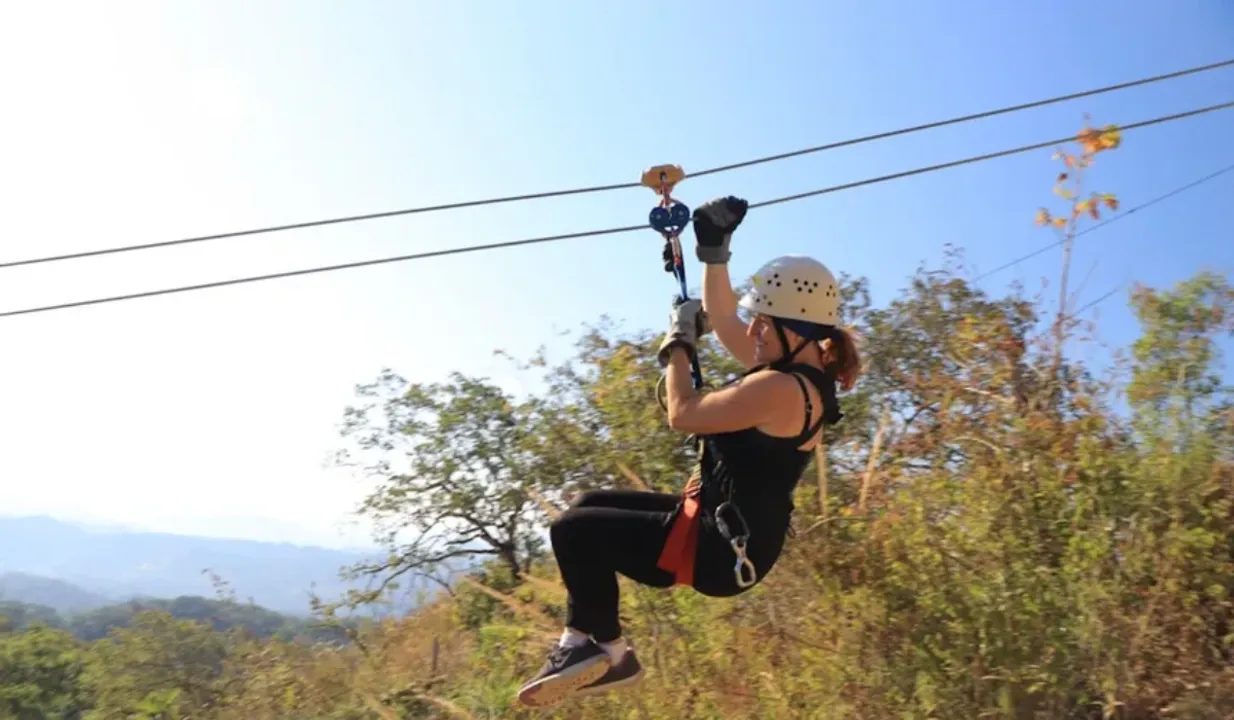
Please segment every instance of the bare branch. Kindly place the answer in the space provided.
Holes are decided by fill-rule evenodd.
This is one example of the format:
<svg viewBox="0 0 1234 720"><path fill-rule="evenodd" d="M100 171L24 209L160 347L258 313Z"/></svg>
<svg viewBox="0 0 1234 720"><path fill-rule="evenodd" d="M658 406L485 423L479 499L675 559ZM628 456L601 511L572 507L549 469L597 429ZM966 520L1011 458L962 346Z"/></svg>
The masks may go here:
<svg viewBox="0 0 1234 720"><path fill-rule="evenodd" d="M889 422L888 410L884 408L870 453L867 465L862 481L859 493L858 510L862 514L866 513L868 495L874 480L882 444Z"/></svg>
<svg viewBox="0 0 1234 720"><path fill-rule="evenodd" d="M627 480L637 488L644 491L651 491L651 488L636 474L627 466L620 461L616 461L616 465L621 473L625 476Z"/></svg>
<svg viewBox="0 0 1234 720"><path fill-rule="evenodd" d="M552 519L557 519L563 511L549 501L545 496L532 486L528 484L527 489L528 494L532 496L536 501L540 508Z"/></svg>

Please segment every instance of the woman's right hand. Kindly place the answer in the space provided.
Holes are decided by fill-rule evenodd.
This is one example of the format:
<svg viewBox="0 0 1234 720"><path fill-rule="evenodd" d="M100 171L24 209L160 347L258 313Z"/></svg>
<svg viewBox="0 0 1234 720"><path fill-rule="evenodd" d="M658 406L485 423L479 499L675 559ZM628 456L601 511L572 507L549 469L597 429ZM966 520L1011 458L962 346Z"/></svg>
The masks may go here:
<svg viewBox="0 0 1234 720"><path fill-rule="evenodd" d="M697 207L693 213L692 223L696 240L696 253L699 260L708 264L726 264L731 256L729 249L732 234L742 221L748 209L748 201L732 196L710 200Z"/></svg>
<svg viewBox="0 0 1234 720"><path fill-rule="evenodd" d="M728 196L703 203L692 213L697 257L703 264L703 305L712 327L721 343L743 367L754 367L755 341L747 335L747 326L737 315L737 302L728 273L727 265L730 255L729 246L732 234L741 223L749 207L748 202L736 197Z"/></svg>

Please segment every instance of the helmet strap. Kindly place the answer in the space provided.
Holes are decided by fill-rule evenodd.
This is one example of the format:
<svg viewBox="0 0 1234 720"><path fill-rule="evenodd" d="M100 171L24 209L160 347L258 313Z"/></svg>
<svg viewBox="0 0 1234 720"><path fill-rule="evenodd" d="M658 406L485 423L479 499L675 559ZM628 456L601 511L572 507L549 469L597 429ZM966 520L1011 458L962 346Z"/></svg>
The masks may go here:
<svg viewBox="0 0 1234 720"><path fill-rule="evenodd" d="M780 319L773 317L772 322L781 345L782 353L781 358L771 365L781 366L790 364L793 360L811 341L807 339L803 339L801 343L794 349L790 351L789 344Z"/></svg>

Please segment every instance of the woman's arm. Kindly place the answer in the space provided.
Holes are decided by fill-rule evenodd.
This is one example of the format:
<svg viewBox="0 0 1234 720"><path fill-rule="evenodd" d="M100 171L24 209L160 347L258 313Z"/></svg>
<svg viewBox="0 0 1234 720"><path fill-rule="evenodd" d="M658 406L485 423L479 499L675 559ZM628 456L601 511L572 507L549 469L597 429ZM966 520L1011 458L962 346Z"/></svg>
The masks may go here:
<svg viewBox="0 0 1234 720"><path fill-rule="evenodd" d="M800 393L795 382L787 375L775 372L756 373L745 378L741 382L701 395L692 387L688 354L682 347L671 349L666 371L668 426L681 432L705 434L728 432L783 423L787 414L794 411L794 397L799 399Z"/></svg>
<svg viewBox="0 0 1234 720"><path fill-rule="evenodd" d="M754 367L754 340L747 335L747 325L741 321L737 313L736 297L732 287L726 264L714 263L703 263L703 309L707 314L709 323L721 343L744 368Z"/></svg>

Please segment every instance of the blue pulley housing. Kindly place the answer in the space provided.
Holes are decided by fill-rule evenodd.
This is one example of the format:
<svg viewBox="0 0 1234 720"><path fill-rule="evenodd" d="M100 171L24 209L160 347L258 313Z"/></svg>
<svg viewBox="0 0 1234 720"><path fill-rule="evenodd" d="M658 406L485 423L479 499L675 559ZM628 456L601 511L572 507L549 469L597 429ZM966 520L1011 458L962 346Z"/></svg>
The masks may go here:
<svg viewBox="0 0 1234 720"><path fill-rule="evenodd" d="M676 234L681 232L690 220L690 209L685 205L675 201L667 208L659 206L652 209L649 215L649 224L657 231L663 234Z"/></svg>

